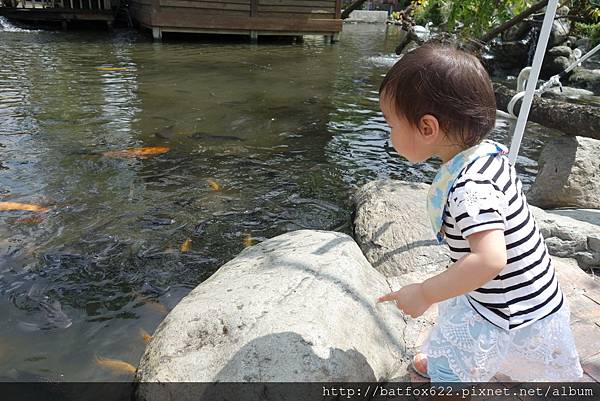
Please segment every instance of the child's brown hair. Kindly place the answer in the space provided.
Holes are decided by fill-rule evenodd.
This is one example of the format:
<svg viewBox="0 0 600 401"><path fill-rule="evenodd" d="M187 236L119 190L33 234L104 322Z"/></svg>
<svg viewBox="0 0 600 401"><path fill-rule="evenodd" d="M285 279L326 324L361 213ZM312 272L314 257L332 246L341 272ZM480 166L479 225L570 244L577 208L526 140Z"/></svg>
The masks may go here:
<svg viewBox="0 0 600 401"><path fill-rule="evenodd" d="M406 54L389 70L382 83L379 90L380 95L391 100L397 113L404 116L415 127L422 115L429 114L437 118L441 128L462 146L466 148L478 143L488 135L495 126L496 100L490 77L477 57L448 43L428 43Z"/></svg>

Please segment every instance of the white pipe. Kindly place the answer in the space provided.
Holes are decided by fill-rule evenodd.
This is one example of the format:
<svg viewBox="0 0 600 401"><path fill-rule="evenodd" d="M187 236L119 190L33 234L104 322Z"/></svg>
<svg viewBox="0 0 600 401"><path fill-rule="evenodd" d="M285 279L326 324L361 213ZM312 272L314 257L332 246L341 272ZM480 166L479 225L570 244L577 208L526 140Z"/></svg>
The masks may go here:
<svg viewBox="0 0 600 401"><path fill-rule="evenodd" d="M597 45L591 50L582 57L580 58L575 62L570 65L564 72L567 73L569 72L576 67L579 66L589 58L596 52L600 49L600 43Z"/></svg>
<svg viewBox="0 0 600 401"><path fill-rule="evenodd" d="M521 105L510 148L509 157L511 164L515 164L531 105L539 76L542 63L546 49L557 8L558 0L549 0L544 19L533 60L531 73L526 85L525 94Z"/></svg>

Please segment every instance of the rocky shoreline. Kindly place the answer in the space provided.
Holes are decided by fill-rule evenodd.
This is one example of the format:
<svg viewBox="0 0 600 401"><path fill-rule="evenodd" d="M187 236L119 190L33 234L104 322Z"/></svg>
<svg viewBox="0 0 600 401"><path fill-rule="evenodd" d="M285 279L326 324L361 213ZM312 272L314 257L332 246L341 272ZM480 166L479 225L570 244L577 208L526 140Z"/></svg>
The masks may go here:
<svg viewBox="0 0 600 401"><path fill-rule="evenodd" d="M355 209L354 238L337 232L303 230L286 233L246 249L199 285L176 306L158 327L141 360L136 376L136 399L141 400L179 400L198 399L192 388L184 386L156 386L149 383L194 382L290 382L415 381L408 368L410 359L425 339L437 313L435 306L417 320L404 315L392 303L376 304L376 298L409 283L421 281L445 268L450 262L446 246L437 244L430 229L425 207L428 185L389 180L379 180L368 183L357 191L351 200ZM551 254L559 280L572 310L572 327L586 375L585 380L600 381L600 281L583 271L600 268L600 210L596 208L560 208L548 210L531 207ZM595 170L572 169L565 173L570 186L581 181L577 174L600 174L600 165L594 161ZM532 185L531 191L538 191L546 179L557 180L551 174ZM560 203L554 192L546 195ZM496 380L509 380L499 375Z"/></svg>

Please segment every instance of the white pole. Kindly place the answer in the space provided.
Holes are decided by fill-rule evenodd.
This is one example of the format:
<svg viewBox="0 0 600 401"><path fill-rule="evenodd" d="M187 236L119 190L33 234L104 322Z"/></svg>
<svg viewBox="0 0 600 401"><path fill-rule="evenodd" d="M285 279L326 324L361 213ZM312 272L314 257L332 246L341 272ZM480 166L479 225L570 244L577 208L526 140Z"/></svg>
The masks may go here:
<svg viewBox="0 0 600 401"><path fill-rule="evenodd" d="M540 72L541 67L555 16L558 3L558 0L549 0L535 52L530 75L526 85L525 94L521 105L510 148L509 157L511 164L515 164L530 109Z"/></svg>

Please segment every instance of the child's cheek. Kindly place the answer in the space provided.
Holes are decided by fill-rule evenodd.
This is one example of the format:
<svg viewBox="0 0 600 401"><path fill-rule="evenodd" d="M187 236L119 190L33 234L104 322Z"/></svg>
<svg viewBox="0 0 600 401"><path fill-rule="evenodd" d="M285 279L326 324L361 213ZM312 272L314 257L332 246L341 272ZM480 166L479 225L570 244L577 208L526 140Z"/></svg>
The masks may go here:
<svg viewBox="0 0 600 401"><path fill-rule="evenodd" d="M397 153L401 154L401 149L399 141L398 132L396 132L393 130L392 129L391 136L391 142L393 147Z"/></svg>

